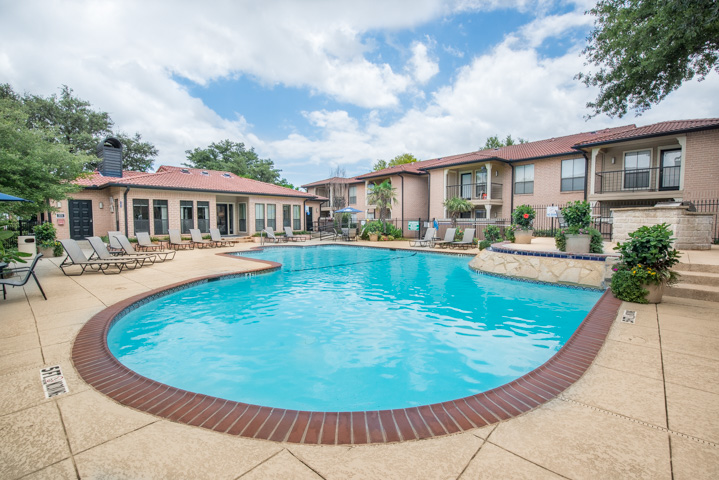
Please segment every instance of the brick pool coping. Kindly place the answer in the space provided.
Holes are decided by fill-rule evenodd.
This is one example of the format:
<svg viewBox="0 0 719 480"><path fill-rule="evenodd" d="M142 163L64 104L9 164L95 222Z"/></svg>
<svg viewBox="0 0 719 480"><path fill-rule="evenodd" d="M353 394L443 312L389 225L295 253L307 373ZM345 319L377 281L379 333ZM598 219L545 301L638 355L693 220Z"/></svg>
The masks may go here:
<svg viewBox="0 0 719 480"><path fill-rule="evenodd" d="M563 347L543 365L513 381L489 391L456 400L410 408L359 412L315 412L266 407L227 400L175 388L144 377L122 365L110 352L107 343L107 333L116 320L124 313L167 293L184 289L191 285L230 277L245 276L274 271L282 266L278 263L243 257L241 259L260 263L259 268L244 272L216 274L180 282L128 298L109 307L91 318L78 333L72 348L72 361L81 378L95 389L123 405L173 421L242 437L301 444L344 445L394 442L423 439L475 429L521 415L553 399L579 379L592 363L603 344L621 303L607 290Z"/></svg>

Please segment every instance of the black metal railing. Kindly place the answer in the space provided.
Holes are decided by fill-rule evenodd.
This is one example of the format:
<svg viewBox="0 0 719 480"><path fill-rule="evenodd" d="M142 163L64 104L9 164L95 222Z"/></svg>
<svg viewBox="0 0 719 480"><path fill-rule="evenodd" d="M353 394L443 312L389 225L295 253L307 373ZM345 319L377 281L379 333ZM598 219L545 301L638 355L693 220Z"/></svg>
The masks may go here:
<svg viewBox="0 0 719 480"><path fill-rule="evenodd" d="M598 172L595 178L595 193L599 194L606 193L630 191L645 191L678 190L680 183L681 166L673 167L658 167L620 170L616 171Z"/></svg>
<svg viewBox="0 0 719 480"><path fill-rule="evenodd" d="M469 200L488 200L488 183L471 183L473 184L451 185L447 186L447 198L451 198L460 197ZM498 183L491 183L489 186L491 189L491 195L492 199L502 199L502 184Z"/></svg>

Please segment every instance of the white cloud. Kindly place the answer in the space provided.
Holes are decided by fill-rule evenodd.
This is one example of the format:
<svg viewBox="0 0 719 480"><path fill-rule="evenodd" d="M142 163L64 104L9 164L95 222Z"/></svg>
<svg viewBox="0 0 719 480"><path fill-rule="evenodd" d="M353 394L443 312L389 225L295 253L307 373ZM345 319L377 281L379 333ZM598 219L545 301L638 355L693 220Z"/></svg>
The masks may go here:
<svg viewBox="0 0 719 480"><path fill-rule="evenodd" d="M439 66L436 60L430 59L428 53L428 49L426 45L416 41L411 47L412 55L408 63L408 68L411 72L414 79L420 84L424 84L427 82L439 72Z"/></svg>

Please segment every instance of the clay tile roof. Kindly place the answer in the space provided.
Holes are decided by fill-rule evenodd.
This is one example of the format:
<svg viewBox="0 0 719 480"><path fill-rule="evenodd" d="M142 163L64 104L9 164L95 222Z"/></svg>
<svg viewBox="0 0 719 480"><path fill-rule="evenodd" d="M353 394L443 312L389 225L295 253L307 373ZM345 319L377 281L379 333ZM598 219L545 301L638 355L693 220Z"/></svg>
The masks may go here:
<svg viewBox="0 0 719 480"><path fill-rule="evenodd" d="M224 192L239 194L251 194L285 196L307 198L315 198L314 195L251 179L244 178L228 172L169 166L161 166L156 173L133 172L123 171L123 177L104 177L96 172L89 178L76 180L80 185L101 187L105 185L156 188L180 189L201 191Z"/></svg>
<svg viewBox="0 0 719 480"><path fill-rule="evenodd" d="M595 139L588 139L578 143L577 147L581 147L611 143L634 139L645 138L677 133L714 128L719 128L719 118L682 120L661 122L628 130L607 134Z"/></svg>
<svg viewBox="0 0 719 480"><path fill-rule="evenodd" d="M432 160L427 160L393 166L380 170L357 176L356 178L360 180L381 177L385 177L405 173L419 175L425 173L422 170L436 163L438 159L430 159Z"/></svg>
<svg viewBox="0 0 719 480"><path fill-rule="evenodd" d="M355 177L348 178L340 177L332 177L327 179L313 182L300 186L304 188L319 186L330 184L341 184L362 183Z"/></svg>

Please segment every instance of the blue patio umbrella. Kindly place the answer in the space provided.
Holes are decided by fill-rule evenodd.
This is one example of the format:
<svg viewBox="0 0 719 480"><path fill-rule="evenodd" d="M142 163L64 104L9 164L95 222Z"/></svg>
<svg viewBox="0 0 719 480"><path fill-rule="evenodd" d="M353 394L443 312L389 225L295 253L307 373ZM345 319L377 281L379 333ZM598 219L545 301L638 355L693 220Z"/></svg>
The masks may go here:
<svg viewBox="0 0 719 480"><path fill-rule="evenodd" d="M0 193L0 201L15 201L28 202L32 202L31 200L21 199L23 198L16 197L2 193Z"/></svg>
<svg viewBox="0 0 719 480"><path fill-rule="evenodd" d="M335 213L341 213L339 214L346 213L351 213L349 214L356 213L361 213L361 210L356 209L352 207L347 207L343 208L334 212Z"/></svg>

